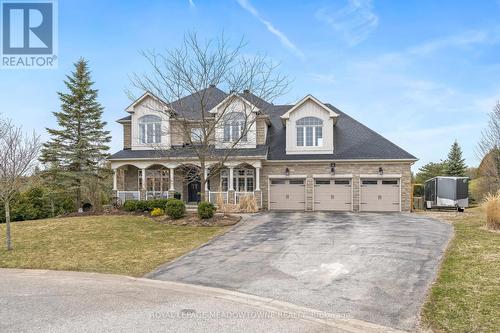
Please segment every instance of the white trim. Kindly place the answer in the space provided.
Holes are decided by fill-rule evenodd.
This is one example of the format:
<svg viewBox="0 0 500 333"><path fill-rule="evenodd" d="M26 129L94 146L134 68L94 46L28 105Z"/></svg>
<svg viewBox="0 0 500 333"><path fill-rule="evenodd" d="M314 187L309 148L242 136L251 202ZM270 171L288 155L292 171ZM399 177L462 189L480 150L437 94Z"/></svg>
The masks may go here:
<svg viewBox="0 0 500 333"><path fill-rule="evenodd" d="M400 174L383 174L381 175L377 173L378 174L362 174L358 177L363 178L375 178L379 179L384 178L400 178L403 176Z"/></svg>
<svg viewBox="0 0 500 333"><path fill-rule="evenodd" d="M242 100L248 105L253 108L252 112L257 112L261 110L255 106L255 105L251 103L246 99L242 96L233 92L234 93L232 93L224 99L218 104L210 110L207 112L212 113L217 113L218 108L222 106L228 99L235 97Z"/></svg>
<svg viewBox="0 0 500 333"><path fill-rule="evenodd" d="M316 98L310 94L309 94L297 102L295 104L293 107L280 117L282 119L289 119L290 114L296 110L296 109L309 100L311 100L317 104L322 108L329 113L331 118L334 118L340 116Z"/></svg>
<svg viewBox="0 0 500 333"><path fill-rule="evenodd" d="M312 178L353 178L353 175L351 174L314 174L313 173Z"/></svg>
<svg viewBox="0 0 500 333"><path fill-rule="evenodd" d="M125 110L126 112L133 113L134 111L135 106L138 104L147 97L151 97L152 98L161 104L164 104L162 105L166 106L166 104L163 100L156 96L151 93L152 92L147 91L146 92L129 105ZM165 109L168 110L168 108Z"/></svg>
<svg viewBox="0 0 500 333"><path fill-rule="evenodd" d="M290 176L282 175L268 175L268 178L271 179L299 179L303 178L303 179L307 178L307 175L288 175Z"/></svg>
<svg viewBox="0 0 500 333"><path fill-rule="evenodd" d="M380 164L382 162L415 162L419 159L348 159L344 160L340 159L341 160L331 159L309 160L305 159L297 160L289 159L291 160L266 160L265 163L288 163L286 164L295 163L326 163L337 162L335 163L349 162L351 163L360 162L364 163L369 162L376 164Z"/></svg>

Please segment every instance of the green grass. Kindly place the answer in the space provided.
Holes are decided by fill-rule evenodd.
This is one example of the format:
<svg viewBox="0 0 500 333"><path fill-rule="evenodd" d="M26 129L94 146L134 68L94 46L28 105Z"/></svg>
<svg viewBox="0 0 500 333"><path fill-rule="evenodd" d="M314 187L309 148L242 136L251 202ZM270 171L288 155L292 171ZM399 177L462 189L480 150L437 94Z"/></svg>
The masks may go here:
<svg viewBox="0 0 500 333"><path fill-rule="evenodd" d="M40 220L11 223L14 251L5 251L5 224L0 224L0 267L9 268L22 268L64 270L122 274L134 276L141 276L163 263L168 262L202 244L224 231L226 227L201 227L173 226L158 223L145 217L135 216L90 216Z"/></svg>
<svg viewBox="0 0 500 333"><path fill-rule="evenodd" d="M455 236L447 251L437 280L431 290L427 301L423 308L422 319L424 326L430 327L436 332L498 332L500 327L500 233L491 232L484 229L485 221L484 213L479 209L474 209L464 216L451 219L455 229Z"/></svg>

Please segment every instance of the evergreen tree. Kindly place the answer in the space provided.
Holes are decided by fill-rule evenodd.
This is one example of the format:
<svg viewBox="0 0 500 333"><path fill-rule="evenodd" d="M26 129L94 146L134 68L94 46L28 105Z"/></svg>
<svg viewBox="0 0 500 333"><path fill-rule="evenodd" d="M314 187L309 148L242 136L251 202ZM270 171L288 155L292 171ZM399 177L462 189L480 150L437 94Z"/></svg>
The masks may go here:
<svg viewBox="0 0 500 333"><path fill-rule="evenodd" d="M450 151L448 154L446 173L448 176L452 176L463 177L466 175L466 171L467 167L465 163L465 159L462 158L462 152L461 148L456 140L451 147Z"/></svg>
<svg viewBox="0 0 500 333"><path fill-rule="evenodd" d="M49 167L57 164L57 170L73 192L77 208L82 206L82 186L86 177L98 177L99 171L103 169L105 159L108 155L108 144L111 140L110 132L105 130L106 122L102 121L103 108L97 100L98 90L92 88L94 83L91 79L87 61L82 58L75 64L75 71L70 75L66 76L65 84L69 92L58 92L61 103L61 111L53 113L57 119L59 129L46 129L52 138L44 144L40 160Z"/></svg>
<svg viewBox="0 0 500 333"><path fill-rule="evenodd" d="M447 167L447 163L442 161L443 162L434 163L436 162L430 162L426 164L419 168L419 170L415 178L415 183L423 184L429 179L433 178L437 176L442 176L446 174Z"/></svg>

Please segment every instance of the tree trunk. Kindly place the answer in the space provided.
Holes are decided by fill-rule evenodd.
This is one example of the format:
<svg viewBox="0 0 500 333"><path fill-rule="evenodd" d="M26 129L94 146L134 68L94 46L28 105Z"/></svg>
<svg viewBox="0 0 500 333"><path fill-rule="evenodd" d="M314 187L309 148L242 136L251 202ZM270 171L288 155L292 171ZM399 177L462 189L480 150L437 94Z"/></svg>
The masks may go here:
<svg viewBox="0 0 500 333"><path fill-rule="evenodd" d="M10 206L9 201L10 200L6 199L4 204L6 223L6 246L8 251L12 250L11 230L10 229Z"/></svg>
<svg viewBox="0 0 500 333"><path fill-rule="evenodd" d="M76 197L76 205L77 211L82 207L81 194L81 180L79 179L77 179Z"/></svg>

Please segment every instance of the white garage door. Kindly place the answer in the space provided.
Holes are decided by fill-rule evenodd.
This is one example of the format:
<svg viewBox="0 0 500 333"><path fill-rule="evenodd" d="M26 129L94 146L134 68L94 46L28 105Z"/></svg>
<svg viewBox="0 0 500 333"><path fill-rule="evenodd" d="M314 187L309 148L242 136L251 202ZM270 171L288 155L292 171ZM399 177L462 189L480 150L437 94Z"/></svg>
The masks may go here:
<svg viewBox="0 0 500 333"><path fill-rule="evenodd" d="M305 179L270 179L270 190L269 197L270 209L277 210L305 210Z"/></svg>
<svg viewBox="0 0 500 333"><path fill-rule="evenodd" d="M361 200L360 210L365 211L400 211L400 190L399 179L388 179L384 180L378 179L361 179L361 195L360 202Z"/></svg>
<svg viewBox="0 0 500 333"><path fill-rule="evenodd" d="M350 179L315 179L314 190L314 210L348 211L351 211L351 200L352 196L351 191L352 185Z"/></svg>

